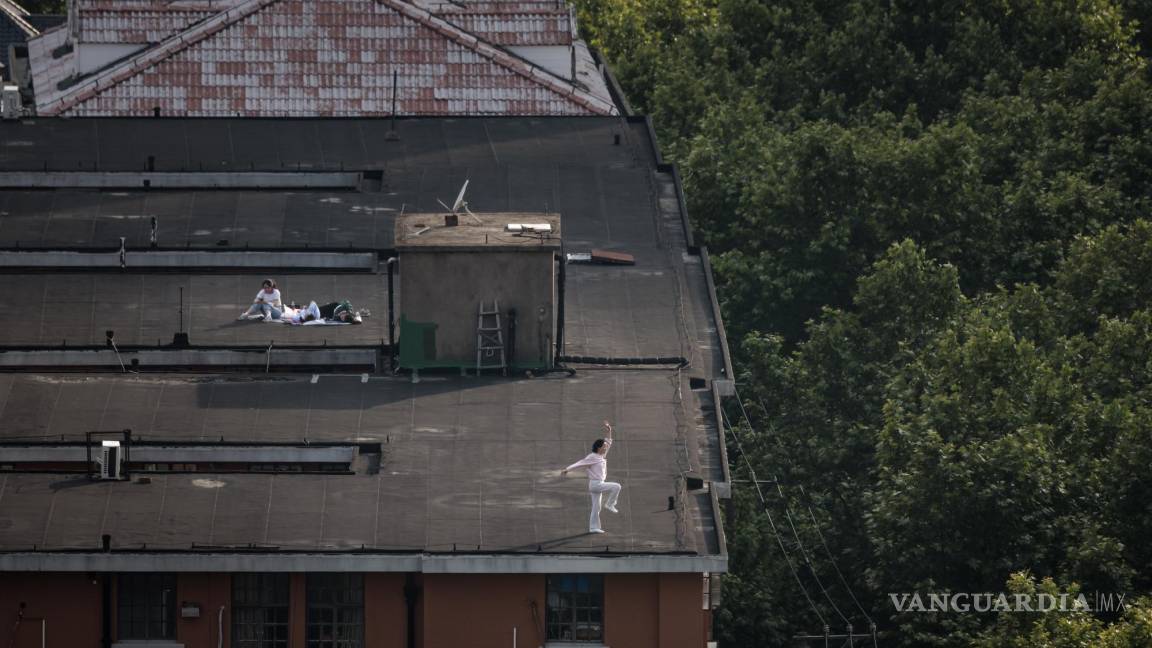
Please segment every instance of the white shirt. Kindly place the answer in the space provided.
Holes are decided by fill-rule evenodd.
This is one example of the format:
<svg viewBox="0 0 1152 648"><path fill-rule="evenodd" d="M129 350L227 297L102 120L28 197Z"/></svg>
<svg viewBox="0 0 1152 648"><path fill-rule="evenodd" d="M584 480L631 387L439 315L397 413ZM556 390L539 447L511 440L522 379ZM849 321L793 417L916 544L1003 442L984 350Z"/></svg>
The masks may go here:
<svg viewBox="0 0 1152 648"><path fill-rule="evenodd" d="M586 471L590 480L595 480L602 481L606 479L606 455L612 444L612 439L604 439L604 445L605 451L604 455L596 453L590 453L583 459L567 467L565 470L570 471L580 467L586 467Z"/></svg>
<svg viewBox="0 0 1152 648"><path fill-rule="evenodd" d="M313 300L308 306L294 310L290 309L286 309L284 315L293 324L305 324L314 321L319 321L322 317L318 307ZM311 320L306 319L308 315L312 316Z"/></svg>
<svg viewBox="0 0 1152 648"><path fill-rule="evenodd" d="M278 307L281 303L281 292L277 289L273 289L271 293L267 293L262 288L258 293L253 302L263 302Z"/></svg>

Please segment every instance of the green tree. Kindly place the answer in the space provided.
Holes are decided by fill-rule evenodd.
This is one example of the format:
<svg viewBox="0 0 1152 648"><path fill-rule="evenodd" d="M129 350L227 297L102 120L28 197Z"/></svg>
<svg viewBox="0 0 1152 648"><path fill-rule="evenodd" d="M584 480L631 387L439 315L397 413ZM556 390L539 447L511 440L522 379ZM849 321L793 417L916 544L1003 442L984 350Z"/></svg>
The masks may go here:
<svg viewBox="0 0 1152 648"><path fill-rule="evenodd" d="M1038 612L1020 612L1000 613L996 624L984 632L974 643L974 648L1077 648L1088 646L1095 648L1142 648L1152 644L1152 603L1147 599L1127 600L1122 617L1116 623L1106 624L1089 612L1082 610ZM1056 598L1064 594L1074 599L1081 591L1076 585L1061 589L1050 577L1037 582L1035 578L1023 572L1011 575L1006 588L1009 593L1025 595L1033 599L1042 593Z"/></svg>
<svg viewBox="0 0 1152 648"><path fill-rule="evenodd" d="M47 14L64 15L67 10L67 4L66 0L20 0L16 3L32 14Z"/></svg>
<svg viewBox="0 0 1152 648"><path fill-rule="evenodd" d="M680 164L694 224L712 253L726 326L735 344L741 394L752 421L743 444L758 471L779 478L783 489L767 502L774 516L785 515L788 504L811 503L814 515L797 526L804 544L818 543L820 527L837 562L853 580L872 616L899 630L887 639L906 646L959 646L978 641L990 620L976 615L895 616L883 593L911 588L992 591L1019 570L1095 588L1152 589L1152 488L1142 476L1152 459L1148 413L1152 320L1146 278L1152 270L1147 217L1152 207L1152 87L1148 67L1148 4L1126 0L983 0L960 3L935 0L678 0L669 3L580 0L582 25L613 64L634 105L652 116L665 156ZM800 596L756 501L743 491L730 534L734 592L718 618L721 640L741 646L781 641L819 621ZM848 599L823 559L811 567L845 608ZM1100 637L1121 625L1102 621Z"/></svg>

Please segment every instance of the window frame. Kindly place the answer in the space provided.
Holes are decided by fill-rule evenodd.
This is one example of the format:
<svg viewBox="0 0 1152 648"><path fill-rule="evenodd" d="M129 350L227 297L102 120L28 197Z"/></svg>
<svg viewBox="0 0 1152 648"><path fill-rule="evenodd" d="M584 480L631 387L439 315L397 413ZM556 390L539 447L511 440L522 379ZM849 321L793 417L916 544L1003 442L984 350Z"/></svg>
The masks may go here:
<svg viewBox="0 0 1152 648"><path fill-rule="evenodd" d="M236 573L231 576L232 609L231 620L231 645L235 648L288 648L291 641L291 582L289 573ZM237 596L243 591L243 596Z"/></svg>
<svg viewBox="0 0 1152 648"><path fill-rule="evenodd" d="M547 576L545 590L545 645L577 644L582 645L604 645L604 574L552 574ZM589 630L595 625L596 631L590 635L579 636L578 627L583 623Z"/></svg>
<svg viewBox="0 0 1152 648"><path fill-rule="evenodd" d="M178 589L176 575L172 573L143 573L117 573L116 614L116 631L118 640L125 641L147 640L175 641L176 637ZM159 625L159 634L153 636L154 625ZM152 600L155 594L159 594L159 604ZM143 612L135 613L140 608Z"/></svg>
<svg viewBox="0 0 1152 648"><path fill-rule="evenodd" d="M364 578L362 573L310 573L306 575L305 594L306 619L305 626L305 648L363 648L365 632ZM331 629L331 639L314 636L326 629ZM341 636L341 629L353 629L355 637ZM356 617L350 621L347 617Z"/></svg>

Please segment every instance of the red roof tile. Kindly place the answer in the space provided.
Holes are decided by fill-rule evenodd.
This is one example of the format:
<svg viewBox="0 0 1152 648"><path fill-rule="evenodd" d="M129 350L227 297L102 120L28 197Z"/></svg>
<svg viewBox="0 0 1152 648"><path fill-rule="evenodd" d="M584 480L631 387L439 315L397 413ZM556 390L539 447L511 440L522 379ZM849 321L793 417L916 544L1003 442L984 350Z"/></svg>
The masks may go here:
<svg viewBox="0 0 1152 648"><path fill-rule="evenodd" d="M215 10L127 9L120 8L85 11L79 14L77 35L80 41L86 43L150 43L159 42L187 28L195 23L219 13Z"/></svg>
<svg viewBox="0 0 1152 648"><path fill-rule="evenodd" d="M190 27L200 21L241 4L244 0L71 0L75 10L76 33L81 43L156 43Z"/></svg>
<svg viewBox="0 0 1152 648"><path fill-rule="evenodd" d="M570 45L573 40L570 15L565 11L561 12L515 13L448 13L440 14L448 21L467 31L496 44L516 46Z"/></svg>
<svg viewBox="0 0 1152 648"><path fill-rule="evenodd" d="M468 2L463 4L443 3L431 11L436 14L474 34L496 44L516 46L570 45L574 38L574 20L568 4L563 0L505 0L495 1Z"/></svg>
<svg viewBox="0 0 1152 648"><path fill-rule="evenodd" d="M74 0L77 12L79 41L87 43L149 43L158 42L204 19L241 4L242 0ZM447 20L484 39L500 45L566 45L572 43L573 31L570 9L564 0L504 0L461 4L426 0L414 0L413 4Z"/></svg>
<svg viewBox="0 0 1152 648"><path fill-rule="evenodd" d="M394 70L399 74L398 113L426 115L463 114L535 114L554 115L615 114L611 100L582 89L470 34L443 19L402 0L246 0L71 88L40 107L41 114L94 115L150 114L156 106L166 115L212 116L241 114L252 116L391 115L391 77Z"/></svg>

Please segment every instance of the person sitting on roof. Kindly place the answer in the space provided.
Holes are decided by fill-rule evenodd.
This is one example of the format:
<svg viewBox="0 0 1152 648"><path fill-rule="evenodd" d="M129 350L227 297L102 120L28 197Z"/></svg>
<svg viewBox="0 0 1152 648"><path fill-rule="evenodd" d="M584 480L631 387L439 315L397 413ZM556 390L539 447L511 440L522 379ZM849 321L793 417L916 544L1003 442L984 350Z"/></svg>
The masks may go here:
<svg viewBox="0 0 1152 648"><path fill-rule="evenodd" d="M603 421L607 432L606 438L596 440L592 446L592 452L583 459L574 463L561 471L561 476L565 476L570 471L581 467L585 468L589 479L588 488L591 500L591 512L589 526L589 533L606 533L601 529L600 516L603 494L608 493L608 501L603 503L603 507L613 513L618 513L616 505L622 486L618 483L604 481L606 477L606 456L613 443L613 429L609 421Z"/></svg>
<svg viewBox="0 0 1152 648"><path fill-rule="evenodd" d="M276 286L276 282L269 277L262 282L262 286L249 309L240 315L237 319L242 320L270 321L281 319L283 306L280 292Z"/></svg>

